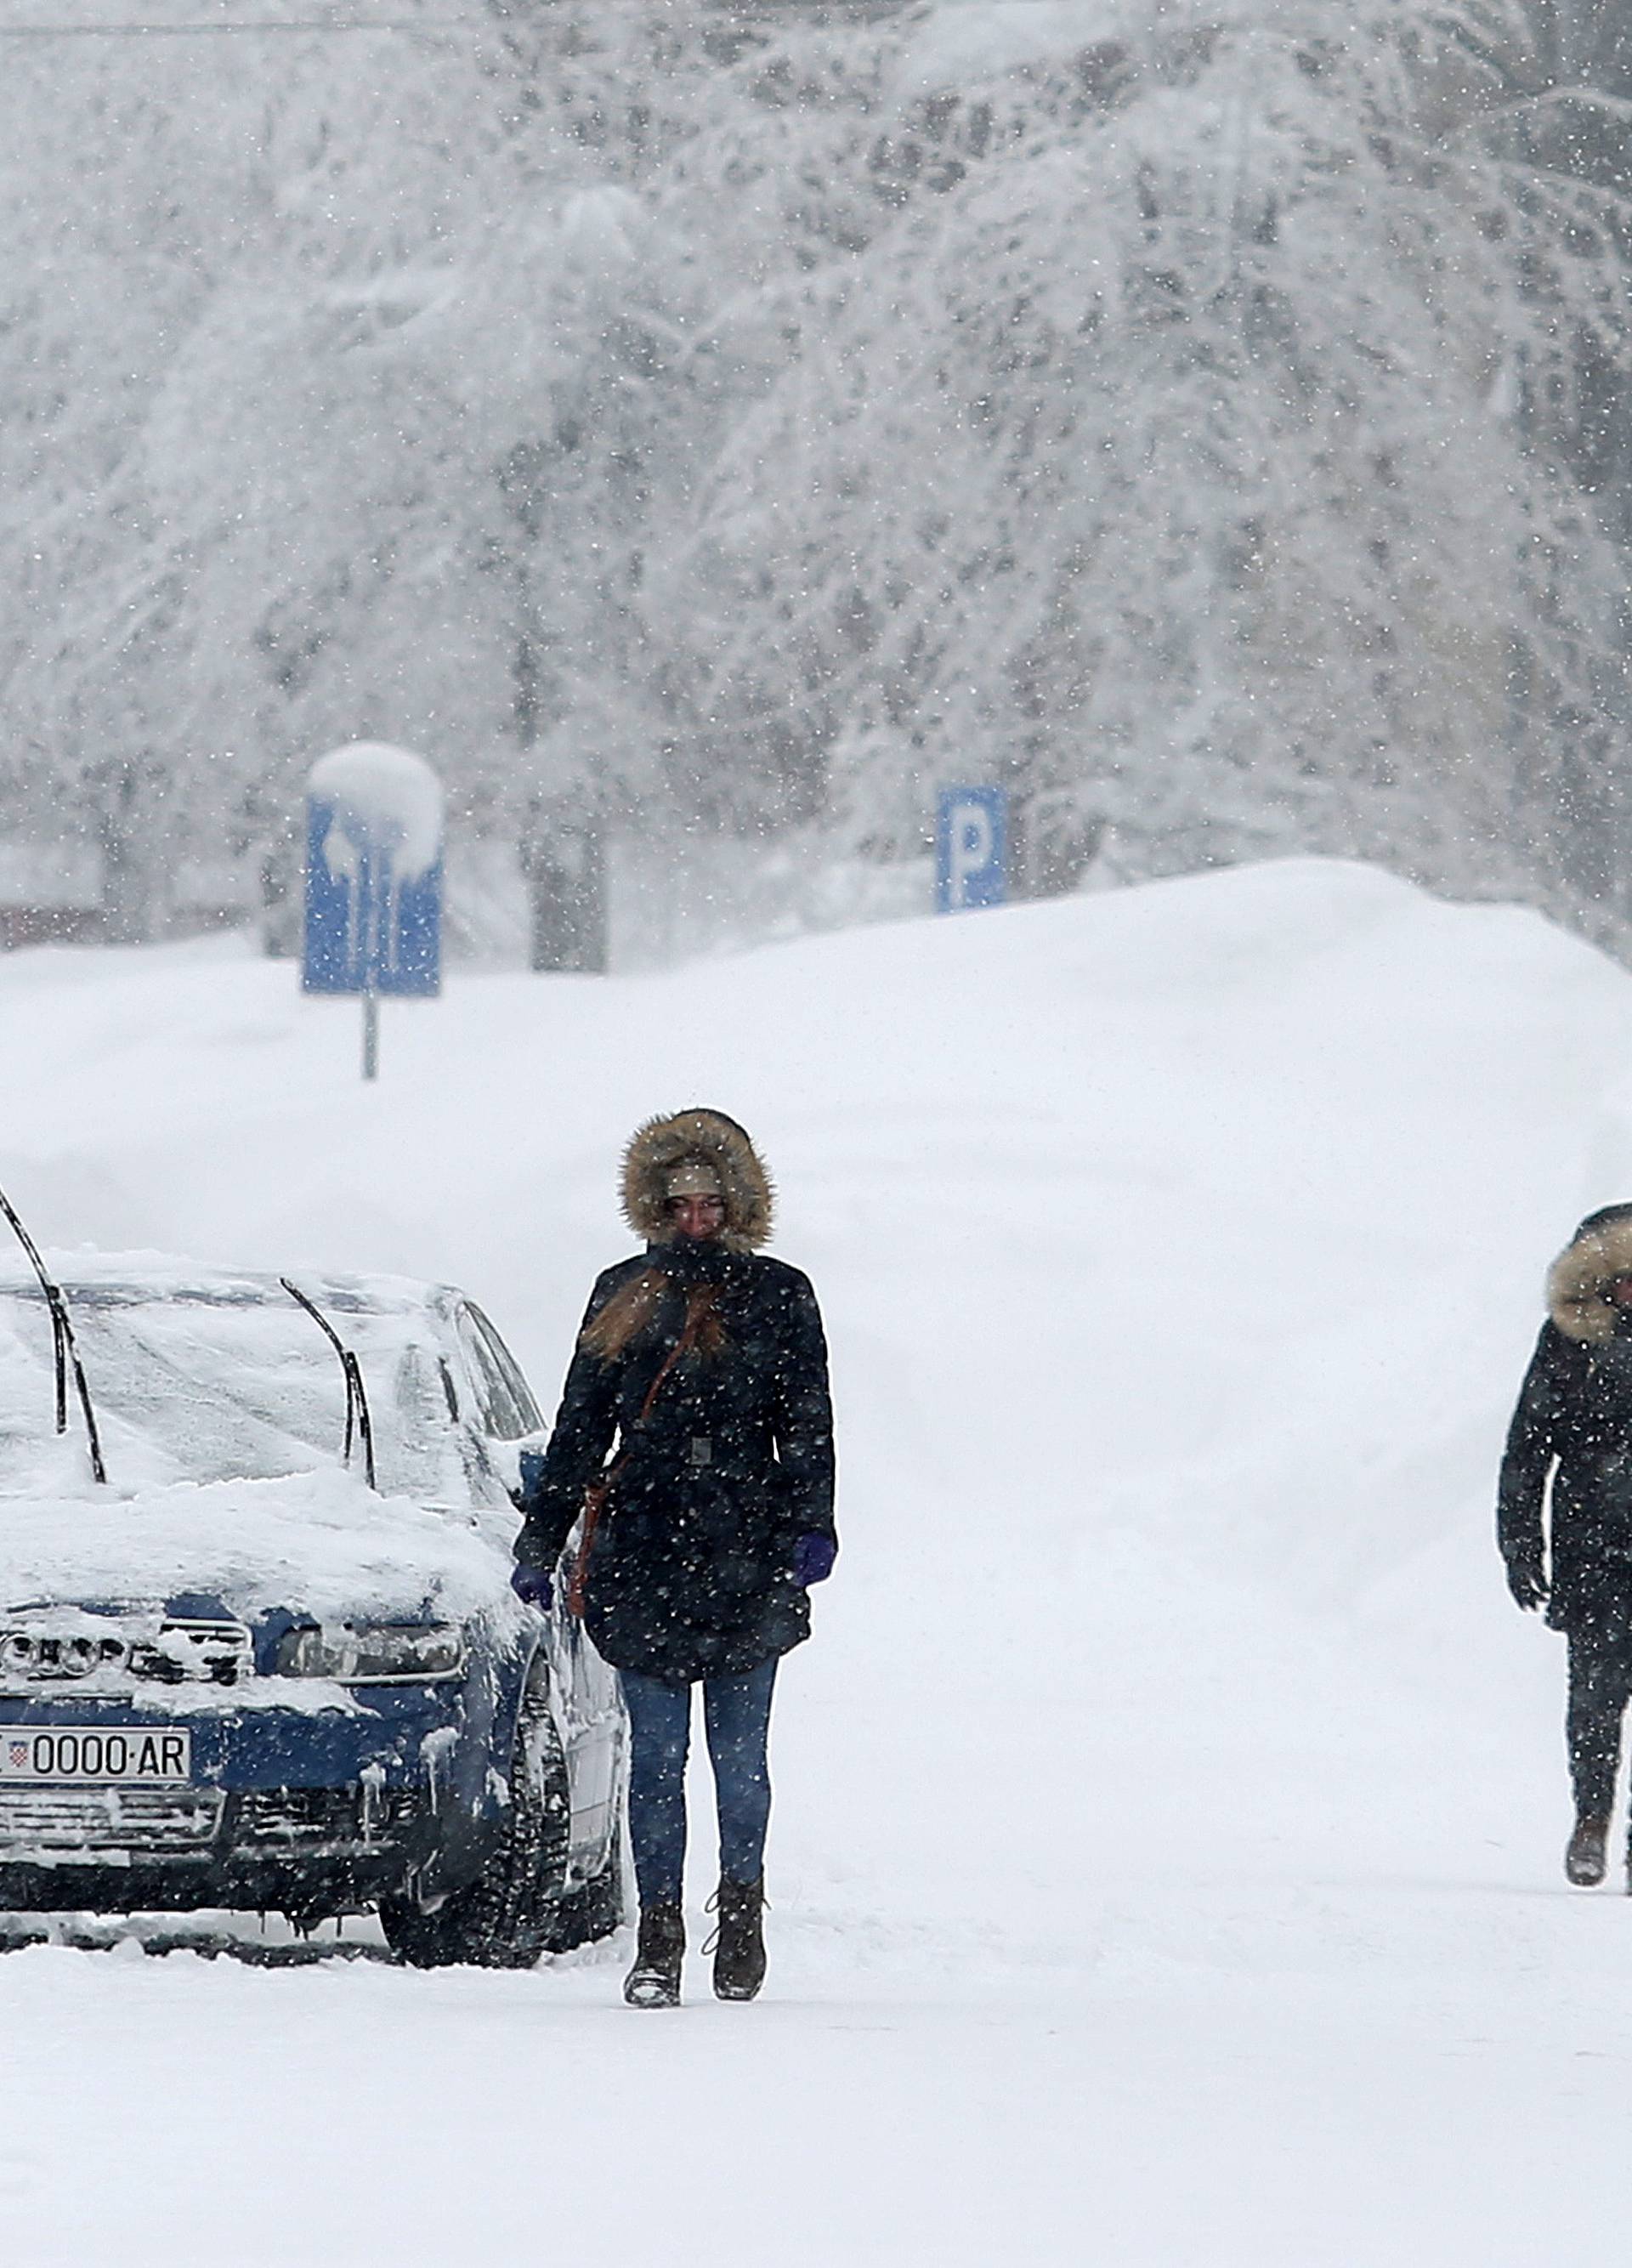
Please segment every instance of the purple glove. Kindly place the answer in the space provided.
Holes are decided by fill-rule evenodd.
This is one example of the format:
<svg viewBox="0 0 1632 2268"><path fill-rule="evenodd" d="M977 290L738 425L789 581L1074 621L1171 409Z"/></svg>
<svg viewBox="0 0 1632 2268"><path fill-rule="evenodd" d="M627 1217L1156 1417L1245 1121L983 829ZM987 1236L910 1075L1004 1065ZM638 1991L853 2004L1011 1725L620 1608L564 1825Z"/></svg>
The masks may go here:
<svg viewBox="0 0 1632 2268"><path fill-rule="evenodd" d="M1507 1562L1507 1579L1510 1590L1517 1604L1526 1611L1537 1609L1547 1602L1548 1591L1542 1567L1538 1558L1521 1554Z"/></svg>
<svg viewBox="0 0 1632 2268"><path fill-rule="evenodd" d="M837 1543L832 1537L820 1533L808 1533L800 1536L794 1544L790 1570L795 1582L805 1588L827 1580L836 1559Z"/></svg>
<svg viewBox="0 0 1632 2268"><path fill-rule="evenodd" d="M519 1562L513 1569L511 1578L511 1589L523 1602L547 1613L551 1608L553 1597L552 1576L547 1569Z"/></svg>

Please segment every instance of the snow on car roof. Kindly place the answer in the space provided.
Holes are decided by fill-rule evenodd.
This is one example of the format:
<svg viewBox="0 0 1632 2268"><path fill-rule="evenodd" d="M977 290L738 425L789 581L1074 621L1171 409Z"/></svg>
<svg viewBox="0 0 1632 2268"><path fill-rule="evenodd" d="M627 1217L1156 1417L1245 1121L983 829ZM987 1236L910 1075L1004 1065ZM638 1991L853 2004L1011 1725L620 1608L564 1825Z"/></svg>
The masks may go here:
<svg viewBox="0 0 1632 2268"><path fill-rule="evenodd" d="M48 1255L46 1265L63 1291L112 1477L139 1484L272 1478L340 1463L349 1414L345 1375L330 1339L275 1275L209 1267L159 1255ZM467 1499L446 1381L447 1337L437 1306L452 1295L405 1278L290 1277L357 1357L369 1401L381 1487L431 1500ZM0 1498L36 1486L37 1451L55 1420L54 1343L40 1286L32 1274L0 1270Z"/></svg>
<svg viewBox="0 0 1632 2268"><path fill-rule="evenodd" d="M48 1272L65 1292L88 1297L116 1293L134 1300L191 1300L211 1303L288 1303L279 1272L210 1264L155 1251L111 1253L82 1248L77 1250L48 1250L42 1255ZM451 1286L386 1274L317 1274L295 1267L284 1272L309 1296L346 1312L386 1314L430 1311L458 1296ZM36 1278L19 1253L15 1262L0 1259L0 1296L40 1297Z"/></svg>
<svg viewBox="0 0 1632 2268"><path fill-rule="evenodd" d="M53 1338L43 1296L33 1276L0 1270L0 1600L156 1598L208 1590L246 1615L279 1605L312 1612L418 1613L433 1596L461 1612L503 1587L494 1565L511 1522L493 1485L475 1487L469 1440L452 1416L446 1376L448 1288L395 1278L291 1275L357 1355L369 1395L378 1462L378 1491L342 1461L347 1404L342 1369L323 1332L271 1273L202 1266L163 1255L48 1254L46 1266L63 1290L102 1438L108 1484L94 1484L77 1410L65 1436L55 1434Z"/></svg>

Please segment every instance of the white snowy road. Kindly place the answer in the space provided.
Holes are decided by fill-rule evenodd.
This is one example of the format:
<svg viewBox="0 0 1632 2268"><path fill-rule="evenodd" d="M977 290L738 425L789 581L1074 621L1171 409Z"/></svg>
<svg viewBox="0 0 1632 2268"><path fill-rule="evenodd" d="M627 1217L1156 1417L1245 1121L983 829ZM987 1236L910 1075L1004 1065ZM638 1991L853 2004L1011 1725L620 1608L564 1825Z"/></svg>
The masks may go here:
<svg viewBox="0 0 1632 2268"><path fill-rule="evenodd" d="M41 2259L178 2257L178 2230L235 2226L234 2257L266 2263L292 2257L362 2264L496 2256L514 2247L634 2262L1045 2261L1540 2262L1596 2246L1624 2194L1618 2154L1632 2025L1605 1971L1624 1970L1624 1914L1585 1900L1567 1926L1515 1926L1516 1905L1566 1905L1562 1895L1479 1886L1492 1921L1466 1943L1467 1889L1262 1891L1207 1881L1146 1921L1091 1896L1080 1914L1095 1973L1029 1968L991 1944L899 1944L864 1925L860 1953L817 1925L784 1926L776 1990L748 2021L703 2000L667 2024L635 2027L607 1962L524 1978L409 1975L360 1964L269 1973L190 1958L33 1951L8 1962L5 2034L26 2073L0 2154L0 2209Z"/></svg>
<svg viewBox="0 0 1632 2268"><path fill-rule="evenodd" d="M1298 863L1039 909L822 939L653 980L457 980L441 1005L387 1015L380 1089L356 1084L354 1016L295 999L290 974L220 946L125 956L33 954L0 963L0 1032L33 1079L8 1100L1 1175L43 1239L453 1277L483 1300L551 1398L592 1271L621 1249L611 1160L638 1116L698 1100L731 1108L762 1139L785 1196L778 1248L812 1270L829 1313L842 1428L843 1557L778 1699L771 1984L753 2009L715 2007L695 1962L690 2005L670 2017L623 2010L616 1955L515 1976L415 1975L338 1955L300 1968L41 1946L0 1960L0 2258L165 2264L211 2250L246 2263L426 2264L509 2254L631 2264L1081 2263L1355 2268L1426 2261L1537 2267L1614 2240L1632 2183L1621 2141L1632 2081L1632 1903L1565 1892L1558 1646L1508 1606L1489 1534L1494 1461L1538 1315L1540 1272L1578 1214L1632 1188L1632 983L1530 915L1441 906L1359 868ZM707 1832L695 1852L695 1907L712 1881Z"/></svg>

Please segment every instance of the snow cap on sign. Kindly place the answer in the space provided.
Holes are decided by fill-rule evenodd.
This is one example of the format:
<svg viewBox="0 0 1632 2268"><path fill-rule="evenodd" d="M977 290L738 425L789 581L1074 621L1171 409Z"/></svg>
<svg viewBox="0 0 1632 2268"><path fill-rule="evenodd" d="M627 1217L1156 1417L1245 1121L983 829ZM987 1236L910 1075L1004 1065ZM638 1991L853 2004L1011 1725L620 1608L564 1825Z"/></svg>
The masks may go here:
<svg viewBox="0 0 1632 2268"><path fill-rule="evenodd" d="M335 749L314 763L308 777L311 793L334 805L337 828L357 846L389 856L399 881L417 882L435 864L441 850L443 799L440 783L430 764L412 752L379 742L357 742Z"/></svg>

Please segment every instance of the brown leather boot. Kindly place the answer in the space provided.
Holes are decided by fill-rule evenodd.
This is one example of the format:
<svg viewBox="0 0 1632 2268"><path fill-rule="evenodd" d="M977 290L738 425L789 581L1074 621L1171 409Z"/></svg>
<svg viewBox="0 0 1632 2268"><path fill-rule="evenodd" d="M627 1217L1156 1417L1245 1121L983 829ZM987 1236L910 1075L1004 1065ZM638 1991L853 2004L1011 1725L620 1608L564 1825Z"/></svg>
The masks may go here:
<svg viewBox="0 0 1632 2268"><path fill-rule="evenodd" d="M714 1940L713 1988L717 1996L729 2001L750 2001L759 1993L766 1973L767 1959L762 1931L764 1889L762 1875L752 1883L739 1884L723 1877L712 1904L719 1917Z"/></svg>
<svg viewBox="0 0 1632 2268"><path fill-rule="evenodd" d="M682 1906L677 1903L643 1908L640 1915L636 1960L624 1984L624 1998L629 2006L645 2008L671 2007L680 2005L681 1966L685 1949L685 1929Z"/></svg>
<svg viewBox="0 0 1632 2268"><path fill-rule="evenodd" d="M1579 1818L1567 1846L1564 1863L1567 1878L1572 1885L1593 1888L1603 1881L1606 1869L1606 1855L1609 1822L1606 1817Z"/></svg>

